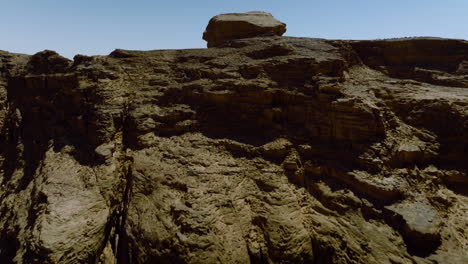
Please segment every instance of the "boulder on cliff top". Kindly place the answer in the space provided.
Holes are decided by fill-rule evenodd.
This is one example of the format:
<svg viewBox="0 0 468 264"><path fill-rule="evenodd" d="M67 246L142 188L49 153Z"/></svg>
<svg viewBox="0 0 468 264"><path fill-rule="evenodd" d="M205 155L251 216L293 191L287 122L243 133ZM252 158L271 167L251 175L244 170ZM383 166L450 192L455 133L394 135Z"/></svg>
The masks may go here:
<svg viewBox="0 0 468 264"><path fill-rule="evenodd" d="M207 41L207 47L213 47L218 46L229 40L261 36L282 36L286 31L286 24L276 19L269 13L257 11L251 11L253 12L241 13L235 13L221 14L213 17L210 21L203 35L203 39Z"/></svg>

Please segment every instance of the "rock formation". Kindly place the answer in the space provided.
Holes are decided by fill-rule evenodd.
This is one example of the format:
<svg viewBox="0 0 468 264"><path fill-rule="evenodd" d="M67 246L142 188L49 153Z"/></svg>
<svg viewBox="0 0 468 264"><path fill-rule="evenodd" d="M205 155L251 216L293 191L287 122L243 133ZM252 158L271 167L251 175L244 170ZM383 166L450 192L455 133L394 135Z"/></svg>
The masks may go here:
<svg viewBox="0 0 468 264"><path fill-rule="evenodd" d="M207 41L207 47L213 47L223 45L230 40L253 37L264 36L282 36L286 31L286 25L276 19L269 13L264 12L252 11L253 12L241 13L233 13L217 15L211 19L203 35L203 39Z"/></svg>
<svg viewBox="0 0 468 264"><path fill-rule="evenodd" d="M221 48L190 50L135 51L116 50L108 56L76 56L72 62L49 50L31 56L0 51L0 263L374 263L383 264L468 263L468 84L468 41L431 38L415 38L372 41L347 41L271 36L247 38L229 38L229 45Z"/></svg>

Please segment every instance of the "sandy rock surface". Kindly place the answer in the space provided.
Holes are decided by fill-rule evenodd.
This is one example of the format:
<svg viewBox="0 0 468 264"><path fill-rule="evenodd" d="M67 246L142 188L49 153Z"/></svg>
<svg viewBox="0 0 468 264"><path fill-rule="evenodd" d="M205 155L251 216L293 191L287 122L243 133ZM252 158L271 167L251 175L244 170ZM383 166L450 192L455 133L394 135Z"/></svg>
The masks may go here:
<svg viewBox="0 0 468 264"><path fill-rule="evenodd" d="M319 39L268 36L230 40L230 47L193 50L137 51L116 50L108 56L76 56L72 62L49 50L30 56L0 52L0 263L389 263L468 263L468 175L468 88L467 84L468 42L460 40L434 39L399 39L383 41L334 41Z"/></svg>

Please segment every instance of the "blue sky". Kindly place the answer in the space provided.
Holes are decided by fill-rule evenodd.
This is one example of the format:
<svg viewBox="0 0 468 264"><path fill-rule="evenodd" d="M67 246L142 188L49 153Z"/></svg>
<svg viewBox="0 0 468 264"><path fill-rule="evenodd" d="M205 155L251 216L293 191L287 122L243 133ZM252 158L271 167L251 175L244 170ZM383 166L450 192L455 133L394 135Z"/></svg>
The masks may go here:
<svg viewBox="0 0 468 264"><path fill-rule="evenodd" d="M71 59L75 54L104 55L117 48L142 50L196 48L206 47L206 42L200 38L210 18L217 14L231 12L243 12L257 10L269 12L288 25L285 35L292 36L338 39L370 39L415 36L432 36L452 38L468 39L468 0L301 0L295 1L257 0L184 0L152 0L27 0L0 0L0 50L31 54L46 49L52 49Z"/></svg>

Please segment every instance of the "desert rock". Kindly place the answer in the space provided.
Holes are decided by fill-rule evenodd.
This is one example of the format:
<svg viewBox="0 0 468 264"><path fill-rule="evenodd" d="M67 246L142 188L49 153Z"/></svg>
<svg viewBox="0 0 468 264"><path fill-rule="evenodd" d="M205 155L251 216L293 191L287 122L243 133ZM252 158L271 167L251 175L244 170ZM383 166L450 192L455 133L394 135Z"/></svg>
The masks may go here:
<svg viewBox="0 0 468 264"><path fill-rule="evenodd" d="M117 50L107 56L76 56L72 62L49 50L32 56L0 51L0 263L343 263L389 264L403 263L468 263L467 198L468 95L466 69L468 42L461 40L424 38L369 41L347 41L271 36L229 39L229 47L188 50L133 51Z"/></svg>
<svg viewBox="0 0 468 264"><path fill-rule="evenodd" d="M286 31L286 24L283 23L274 18L270 13L254 11L253 12L241 13L232 13L217 15L211 19L203 35L203 39L208 42L208 47L214 47L222 44L230 40L244 38L270 35L271 36L282 36Z"/></svg>

